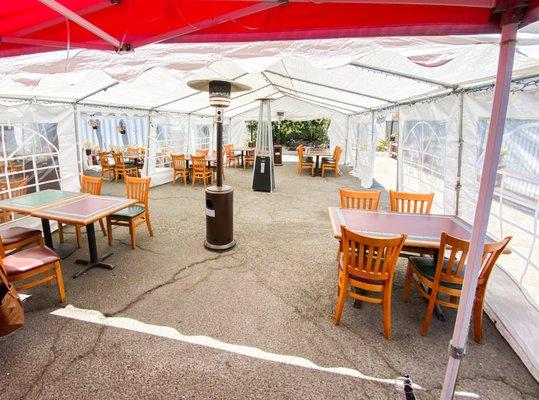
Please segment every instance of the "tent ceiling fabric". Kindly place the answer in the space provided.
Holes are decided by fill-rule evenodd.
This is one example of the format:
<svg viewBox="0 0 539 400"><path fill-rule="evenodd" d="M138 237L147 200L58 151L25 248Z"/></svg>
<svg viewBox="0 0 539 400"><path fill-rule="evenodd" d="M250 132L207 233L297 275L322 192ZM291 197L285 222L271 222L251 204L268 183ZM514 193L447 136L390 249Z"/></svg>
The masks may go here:
<svg viewBox="0 0 539 400"><path fill-rule="evenodd" d="M432 95L449 93L454 85L462 87L491 82L496 74L497 46L490 44L461 46L459 51L447 57L449 61L430 67L416 63L398 51L398 45L392 48L372 47L359 58L329 69L313 65L307 59L286 55L275 59L274 52L278 52L278 47L262 55L263 60L251 57L217 61L196 70L191 69L192 58L190 54L185 56L183 61L176 59L174 66L152 66L141 61L133 62L130 67L143 71L128 80L116 80L117 65L113 65L103 70L78 70L57 74L45 74L33 85L20 74L6 75L17 79L0 79L0 97L17 99L60 101L101 106L113 106L205 115L213 115L213 109L209 106L207 94L197 92L187 86L186 80L215 78L232 79L251 87L252 91L232 94L232 104L226 115L233 116L252 109L260 97L280 98L284 96L343 114L355 114L371 109ZM526 56L524 51L516 53L513 77L539 75L539 59ZM47 63L35 64L35 56L11 58L21 67L35 71L47 70ZM316 52L323 45L328 53L333 52L331 42L337 47L336 59L343 48L339 39L311 45ZM525 50L539 46L539 39L528 43ZM166 56L168 48L177 45L166 45L162 50L162 58ZM257 65L260 70L253 68L246 70L242 66ZM215 44L213 51L218 52L223 45ZM439 48L435 53L438 60L440 53ZM394 73L379 73L380 69ZM347 55L342 60L350 61Z"/></svg>
<svg viewBox="0 0 539 400"><path fill-rule="evenodd" d="M500 32L500 19L507 2L502 0L345 0L341 1L329 0L194 0L153 0L150 4L144 0L0 0L0 57L71 48L89 48L114 51L128 51L152 43L231 42L372 36L457 35ZM532 17L539 4L539 0L530 0L528 8Z"/></svg>

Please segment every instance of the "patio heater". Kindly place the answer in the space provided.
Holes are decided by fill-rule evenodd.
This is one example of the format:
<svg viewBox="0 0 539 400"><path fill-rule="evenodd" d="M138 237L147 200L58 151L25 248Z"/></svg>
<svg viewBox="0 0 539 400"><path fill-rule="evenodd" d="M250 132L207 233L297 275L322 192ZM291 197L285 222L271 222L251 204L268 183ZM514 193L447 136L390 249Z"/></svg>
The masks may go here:
<svg viewBox="0 0 539 400"><path fill-rule="evenodd" d="M270 192L275 189L274 172L273 143L271 117L270 103L270 99L264 98L260 100L258 127L255 150L255 163L253 171L253 181L252 190L259 191Z"/></svg>
<svg viewBox="0 0 539 400"><path fill-rule="evenodd" d="M227 251L234 247L236 243L233 237L233 188L227 185L222 184L223 155L222 130L223 132L224 109L230 105L230 96L231 92L236 92L250 90L249 86L230 81L219 79L202 79L189 81L187 85L195 90L209 92L209 104L215 108L215 118L217 138L217 147L216 151L217 155L216 184L205 189L205 196L206 206L205 210L206 216L206 238L203 245L208 249L214 251Z"/></svg>

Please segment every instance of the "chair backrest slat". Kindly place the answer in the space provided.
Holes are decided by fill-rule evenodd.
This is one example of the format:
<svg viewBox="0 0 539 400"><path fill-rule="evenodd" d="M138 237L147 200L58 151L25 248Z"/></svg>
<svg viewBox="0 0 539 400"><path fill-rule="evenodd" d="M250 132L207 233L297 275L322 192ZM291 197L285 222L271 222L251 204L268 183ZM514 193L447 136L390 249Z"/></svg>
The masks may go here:
<svg viewBox="0 0 539 400"><path fill-rule="evenodd" d="M434 196L434 193L416 193L398 192L390 190L389 192L390 198L390 207L392 212L416 213L429 214L430 212Z"/></svg>
<svg viewBox="0 0 539 400"><path fill-rule="evenodd" d="M341 206L343 208L351 208L363 210L367 210L374 211L378 210L379 203L381 192L379 191L358 191L342 188L339 189L340 192Z"/></svg>
<svg viewBox="0 0 539 400"><path fill-rule="evenodd" d="M108 153L104 151L102 151L98 153L98 154L101 166L104 167L110 167L110 163Z"/></svg>
<svg viewBox="0 0 539 400"><path fill-rule="evenodd" d="M115 165L115 167L120 168L124 168L125 166L125 162L122 153L116 152L114 152L112 153Z"/></svg>
<svg viewBox="0 0 539 400"><path fill-rule="evenodd" d="M183 154L171 154L171 157L174 171L175 170L179 170L181 171L186 170L186 164L185 155Z"/></svg>
<svg viewBox="0 0 539 400"><path fill-rule="evenodd" d="M195 174L199 174L200 173L205 174L206 172L206 156L204 155L191 155L192 166L194 175Z"/></svg>

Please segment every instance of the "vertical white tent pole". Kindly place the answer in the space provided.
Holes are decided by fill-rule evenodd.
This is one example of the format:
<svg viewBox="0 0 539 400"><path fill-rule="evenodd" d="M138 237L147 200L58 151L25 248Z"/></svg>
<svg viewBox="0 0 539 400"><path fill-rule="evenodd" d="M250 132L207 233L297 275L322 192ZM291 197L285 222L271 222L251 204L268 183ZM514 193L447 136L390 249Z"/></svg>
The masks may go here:
<svg viewBox="0 0 539 400"><path fill-rule="evenodd" d="M468 260L462 290L461 298L449 351L450 354L440 400L452 400L457 377L460 361L464 355L479 272L483 247L489 218L494 187L503 135L510 88L518 24L510 23L502 27L502 31L497 74L490 122L481 179L474 220Z"/></svg>

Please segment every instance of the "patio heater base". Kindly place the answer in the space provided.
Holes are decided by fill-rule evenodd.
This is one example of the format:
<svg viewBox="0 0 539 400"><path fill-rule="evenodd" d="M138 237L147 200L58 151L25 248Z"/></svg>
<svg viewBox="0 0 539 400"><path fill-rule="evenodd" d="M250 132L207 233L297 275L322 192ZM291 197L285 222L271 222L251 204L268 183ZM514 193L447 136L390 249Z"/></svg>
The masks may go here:
<svg viewBox="0 0 539 400"><path fill-rule="evenodd" d="M209 250L213 251L222 252L232 249L236 244L233 235L233 189L229 186L224 185L222 186L211 186L206 189L206 238L203 245Z"/></svg>

